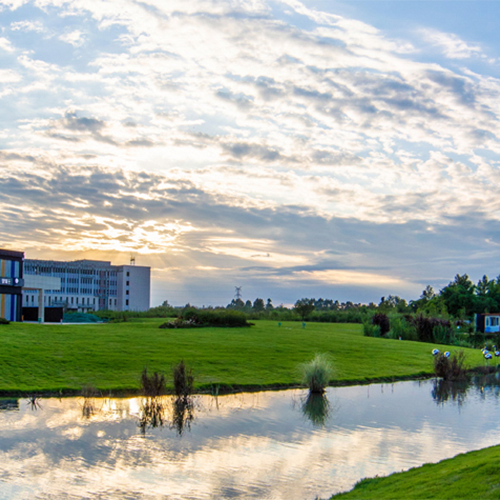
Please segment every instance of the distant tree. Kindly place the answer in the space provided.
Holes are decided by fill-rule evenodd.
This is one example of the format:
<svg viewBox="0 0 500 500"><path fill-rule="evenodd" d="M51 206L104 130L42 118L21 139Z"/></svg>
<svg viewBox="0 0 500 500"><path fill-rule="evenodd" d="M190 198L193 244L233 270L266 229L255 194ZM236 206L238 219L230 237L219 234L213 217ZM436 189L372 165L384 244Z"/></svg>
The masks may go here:
<svg viewBox="0 0 500 500"><path fill-rule="evenodd" d="M253 306L253 310L256 312L261 312L265 310L265 307L264 300L260 298L258 298L254 301Z"/></svg>
<svg viewBox="0 0 500 500"><path fill-rule="evenodd" d="M298 313L303 320L313 312L315 308L315 299L302 298L296 301L294 306L294 310Z"/></svg>
<svg viewBox="0 0 500 500"><path fill-rule="evenodd" d="M269 297L267 300L266 307L265 307L267 311L273 310L274 308L273 303L272 305L272 301Z"/></svg>
<svg viewBox="0 0 500 500"><path fill-rule="evenodd" d="M171 307L169 303L168 304L168 300L164 300L162 304L162 307Z"/></svg>
<svg viewBox="0 0 500 500"><path fill-rule="evenodd" d="M245 304L242 300L238 298L239 299L232 299L231 303L229 305L228 303L227 309L242 310L245 306Z"/></svg>
<svg viewBox="0 0 500 500"><path fill-rule="evenodd" d="M252 302L249 300L248 299L245 303L244 307L249 310L252 309Z"/></svg>

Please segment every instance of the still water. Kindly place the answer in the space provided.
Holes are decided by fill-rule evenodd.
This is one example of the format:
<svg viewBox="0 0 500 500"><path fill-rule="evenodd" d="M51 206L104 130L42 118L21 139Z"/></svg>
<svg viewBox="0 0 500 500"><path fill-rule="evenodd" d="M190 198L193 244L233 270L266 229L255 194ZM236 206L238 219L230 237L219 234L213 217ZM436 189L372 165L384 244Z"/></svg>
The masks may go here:
<svg viewBox="0 0 500 500"><path fill-rule="evenodd" d="M86 398L0 400L0 499L95 499L220 499L239 498L305 500L328 497L333 493L350 489L359 478L386 474L453 456L459 453L500 443L499 385L484 386L484 380L468 387L444 386L430 380L422 382L404 382L328 389L326 398L307 399L307 392L300 390L252 393L216 397L198 396L189 401L174 402L170 397L159 399L133 398L126 399Z"/></svg>

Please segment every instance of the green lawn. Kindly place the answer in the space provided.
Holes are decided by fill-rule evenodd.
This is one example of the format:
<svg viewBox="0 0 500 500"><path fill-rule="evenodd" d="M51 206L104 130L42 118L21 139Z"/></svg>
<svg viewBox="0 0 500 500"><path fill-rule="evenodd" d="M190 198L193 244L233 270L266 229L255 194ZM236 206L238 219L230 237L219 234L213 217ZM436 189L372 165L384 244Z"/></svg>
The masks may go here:
<svg viewBox="0 0 500 500"><path fill-rule="evenodd" d="M451 459L444 460L436 464L429 464L385 477L361 480L350 492L334 495L331 499L352 500L394 500L398 499L413 500L436 499L459 500L484 499L500 499L500 445L459 455Z"/></svg>
<svg viewBox="0 0 500 500"><path fill-rule="evenodd" d="M259 321L251 328L158 329L164 319L110 324L72 325L43 325L15 323L0 326L0 391L44 391L79 390L83 385L91 384L102 390L138 390L140 373L145 365L149 371L165 372L170 383L171 367L182 359L193 369L198 390L215 383L242 389L296 384L301 381L296 365L312 358L317 353L330 352L336 371L335 379L337 383L389 378L409 377L432 372L431 344L370 338L362 336L362 325L309 323L304 330L299 322L284 322L280 328L275 321ZM482 364L481 352L470 350L468 356L472 364Z"/></svg>

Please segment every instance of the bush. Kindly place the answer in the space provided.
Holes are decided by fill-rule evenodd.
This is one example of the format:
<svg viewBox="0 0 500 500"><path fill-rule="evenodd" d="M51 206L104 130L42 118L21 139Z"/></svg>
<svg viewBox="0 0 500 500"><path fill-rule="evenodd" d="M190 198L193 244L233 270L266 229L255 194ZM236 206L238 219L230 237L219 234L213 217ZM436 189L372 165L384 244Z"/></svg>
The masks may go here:
<svg viewBox="0 0 500 500"><path fill-rule="evenodd" d="M245 313L232 310L201 310L193 308L187 308L182 311L180 316L174 320L162 324L159 328L184 328L207 327L211 326L216 327L245 327L252 326L252 323L247 322L247 318Z"/></svg>
<svg viewBox="0 0 500 500"><path fill-rule="evenodd" d="M4 318L0 317L0 325L6 325L10 324L10 321Z"/></svg>
<svg viewBox="0 0 500 500"><path fill-rule="evenodd" d="M302 378L304 384L307 385L311 393L322 394L329 382L333 374L333 367L327 354L317 354L313 360L307 363L300 365L303 377Z"/></svg>
<svg viewBox="0 0 500 500"><path fill-rule="evenodd" d="M371 322L367 321L366 320L363 324L363 328L364 336L373 337L380 337L380 326L372 324Z"/></svg>
<svg viewBox="0 0 500 500"><path fill-rule="evenodd" d="M420 314L415 317L413 321L417 332L418 340L424 342L447 344L452 343L454 336L454 332L450 322L444 319L429 317Z"/></svg>
<svg viewBox="0 0 500 500"><path fill-rule="evenodd" d="M390 338L415 341L419 339L414 325L410 322L403 318L397 317L399 316L395 316L390 319L390 330L387 336Z"/></svg>
<svg viewBox="0 0 500 500"><path fill-rule="evenodd" d="M435 375L449 381L465 380L466 378L467 369L465 363L465 354L462 350L457 353L454 353L448 358L441 353L434 358L434 367Z"/></svg>
<svg viewBox="0 0 500 500"><path fill-rule="evenodd" d="M389 332L390 328L390 324L389 319L387 315L382 313L378 313L373 316L371 320L373 325L378 325L380 328L380 335L383 336Z"/></svg>

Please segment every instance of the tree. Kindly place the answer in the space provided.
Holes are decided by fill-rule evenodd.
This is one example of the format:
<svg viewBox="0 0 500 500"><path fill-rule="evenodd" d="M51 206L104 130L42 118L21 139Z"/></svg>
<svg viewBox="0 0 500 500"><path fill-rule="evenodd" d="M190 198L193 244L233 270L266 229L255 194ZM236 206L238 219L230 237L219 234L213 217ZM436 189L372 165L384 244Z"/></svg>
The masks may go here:
<svg viewBox="0 0 500 500"><path fill-rule="evenodd" d="M269 311L274 309L274 307L272 303L272 301L269 297L267 300L266 309L266 311Z"/></svg>
<svg viewBox="0 0 500 500"><path fill-rule="evenodd" d="M300 315L303 320L313 312L315 308L315 299L302 298L296 301L294 306L294 310Z"/></svg>
<svg viewBox="0 0 500 500"><path fill-rule="evenodd" d="M253 304L253 310L256 312L261 312L265 310L265 307L264 300L260 298L256 298L256 299Z"/></svg>

